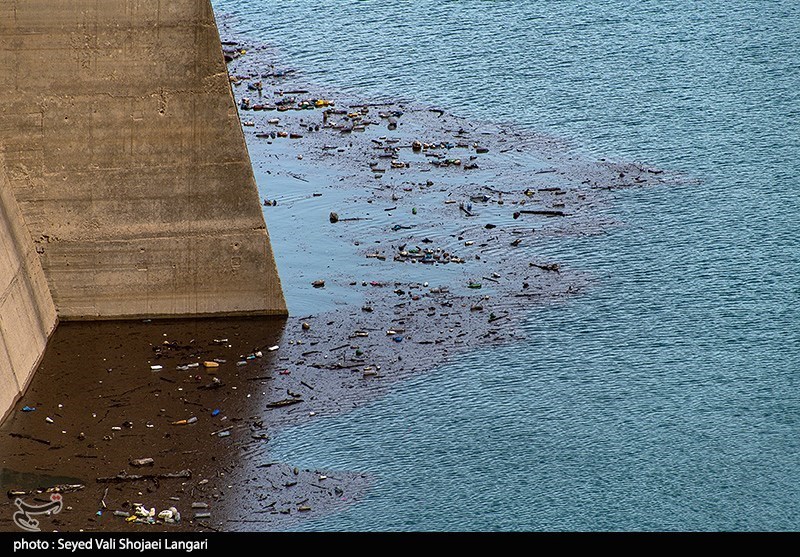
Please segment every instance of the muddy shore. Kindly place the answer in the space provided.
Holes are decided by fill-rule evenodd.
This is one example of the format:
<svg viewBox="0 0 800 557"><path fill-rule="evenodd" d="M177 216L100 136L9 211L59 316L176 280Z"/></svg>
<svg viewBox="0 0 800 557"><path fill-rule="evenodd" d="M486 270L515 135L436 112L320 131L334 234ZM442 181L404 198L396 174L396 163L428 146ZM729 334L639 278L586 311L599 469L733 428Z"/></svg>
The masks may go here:
<svg viewBox="0 0 800 557"><path fill-rule="evenodd" d="M290 319L233 319L61 324L28 391L0 429L0 486L10 494L0 505L0 529L13 530L14 497L31 502L49 501L48 487L62 486L65 509L58 515L41 518L42 530L265 530L290 528L300 519L334 512L363 498L375 480L357 471L305 470L270 459L270 440L281 428L346 412L380 396L398 381L429 370L469 350L525 341L517 327L538 306L576 295L592 283L591 275L540 255L542 244L560 236L601 234L618 223L609 215L615 189L669 183L674 177L639 164L584 160L556 141L505 125L472 121L429 106L396 100L351 98L306 82L301 72L280 65L271 49L228 36L225 45L231 76L291 314ZM179 523L136 516L137 503L158 513L173 506L182 515Z"/></svg>

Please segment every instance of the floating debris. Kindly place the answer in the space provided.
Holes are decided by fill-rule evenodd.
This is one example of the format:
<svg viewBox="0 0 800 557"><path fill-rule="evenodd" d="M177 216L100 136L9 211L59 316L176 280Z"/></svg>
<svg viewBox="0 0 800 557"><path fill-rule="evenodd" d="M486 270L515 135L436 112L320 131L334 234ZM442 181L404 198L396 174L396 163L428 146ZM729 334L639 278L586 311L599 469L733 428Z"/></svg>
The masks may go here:
<svg viewBox="0 0 800 557"><path fill-rule="evenodd" d="M190 479L192 476L192 472L188 469L173 473L167 473L143 475L135 475L122 472L115 476L107 477L99 477L95 479L99 483L116 483L166 479Z"/></svg>
<svg viewBox="0 0 800 557"><path fill-rule="evenodd" d="M266 408L279 408L294 405L299 403L304 402L303 399L297 398L290 398L268 403Z"/></svg>

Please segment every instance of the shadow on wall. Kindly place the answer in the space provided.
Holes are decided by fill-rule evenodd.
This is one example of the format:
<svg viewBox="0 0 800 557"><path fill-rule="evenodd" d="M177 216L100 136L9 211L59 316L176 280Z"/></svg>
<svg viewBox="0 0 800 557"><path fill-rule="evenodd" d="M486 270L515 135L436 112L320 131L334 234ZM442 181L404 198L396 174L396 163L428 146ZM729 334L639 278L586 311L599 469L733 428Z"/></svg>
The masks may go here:
<svg viewBox="0 0 800 557"><path fill-rule="evenodd" d="M0 418L4 415L25 389L42 357L49 337L56 327L57 319L56 312L39 259L20 211L7 183L2 155L0 153Z"/></svg>

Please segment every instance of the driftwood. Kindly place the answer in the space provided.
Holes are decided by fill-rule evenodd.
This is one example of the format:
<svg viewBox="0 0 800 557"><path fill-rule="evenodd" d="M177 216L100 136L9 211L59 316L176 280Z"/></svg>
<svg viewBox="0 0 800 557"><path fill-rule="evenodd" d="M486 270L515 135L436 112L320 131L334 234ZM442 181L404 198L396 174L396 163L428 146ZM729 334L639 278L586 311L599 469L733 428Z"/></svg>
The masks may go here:
<svg viewBox="0 0 800 557"><path fill-rule="evenodd" d="M26 439L50 446L51 442L47 440L36 438L26 434L13 433L9 433L10 436L14 438Z"/></svg>
<svg viewBox="0 0 800 557"><path fill-rule="evenodd" d="M7 493L10 498L22 496L43 494L64 493L68 493L82 490L86 487L82 484L61 484L45 488L39 488L31 490L9 490Z"/></svg>
<svg viewBox="0 0 800 557"><path fill-rule="evenodd" d="M543 215L546 216L566 216L565 212L558 210L546 210L523 210L517 211L521 214Z"/></svg>
<svg viewBox="0 0 800 557"><path fill-rule="evenodd" d="M491 314L491 315L488 321L489 323L493 323L499 320L509 317L510 314L506 313L506 314L498 316Z"/></svg>
<svg viewBox="0 0 800 557"><path fill-rule="evenodd" d="M499 190L488 186L483 185L482 188L492 192L494 193L512 195L516 192L510 191Z"/></svg>
<svg viewBox="0 0 800 557"><path fill-rule="evenodd" d="M290 399L285 399L278 401L272 402L267 404L267 408L277 408L289 406L303 402L303 399L298 399L292 398Z"/></svg>
<svg viewBox="0 0 800 557"><path fill-rule="evenodd" d="M200 526L215 532L221 532L221 530L211 526L205 523L197 521L199 522L196 523Z"/></svg>
<svg viewBox="0 0 800 557"><path fill-rule="evenodd" d="M551 264L545 264L545 265L533 263L529 263L529 266L538 268L543 270L555 272L557 273L560 272L560 268L559 264L555 263Z"/></svg>
<svg viewBox="0 0 800 557"><path fill-rule="evenodd" d="M149 480L172 479L188 479L192 477L192 471L187 469L172 473L152 474L141 475L135 474L129 474L122 472L116 476L106 477L99 477L95 479L99 483L115 483L139 481Z"/></svg>

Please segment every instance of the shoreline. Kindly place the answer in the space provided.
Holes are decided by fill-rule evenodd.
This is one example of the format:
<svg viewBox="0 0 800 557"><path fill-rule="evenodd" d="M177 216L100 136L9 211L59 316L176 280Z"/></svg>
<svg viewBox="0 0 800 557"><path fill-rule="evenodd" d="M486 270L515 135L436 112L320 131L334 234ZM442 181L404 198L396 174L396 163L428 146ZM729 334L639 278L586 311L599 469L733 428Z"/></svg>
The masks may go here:
<svg viewBox="0 0 800 557"><path fill-rule="evenodd" d="M665 183L662 171L628 163L590 162L543 148L540 138L498 125L459 118L439 110L401 102L373 104L363 99L349 99L303 82L302 75L282 71L269 56L270 50L243 42L225 47L248 51L228 64L237 101L263 99L269 110L239 110L261 194L268 203L265 214L292 315L283 324L275 320L233 320L61 325L30 388L2 427L2 467L73 478L86 488L64 496L74 507L51 522L60 529L246 529L285 528L307 516L322 516L356 503L374 480L355 471L301 470L269 459L269 437L281 428L342 413L382 396L397 382L428 371L472 349L524 341L515 328L533 308L578 294L592 282L585 274L536 253L542 245L563 236L599 234L616 224L602 213L613 202L605 190ZM135 501L161 510L175 505L185 517L179 524L130 524L112 511L130 512ZM127 463L142 457L158 457L149 474L192 469L192 478L98 483L95 478L143 472ZM74 376L73 392L57 393L47 388L48 376ZM12 529L10 501L0 504L0 529ZM210 506L211 517L193 519L192 501ZM299 102L331 99L335 104L298 110ZM216 368L203 368L201 361L225 360ZM196 416L196 424L170 425ZM19 412L24 405L37 406L35 412ZM261 80L261 90L248 88Z"/></svg>

